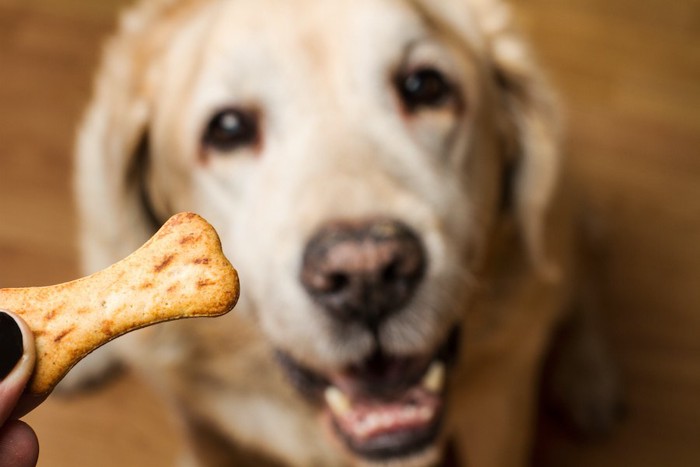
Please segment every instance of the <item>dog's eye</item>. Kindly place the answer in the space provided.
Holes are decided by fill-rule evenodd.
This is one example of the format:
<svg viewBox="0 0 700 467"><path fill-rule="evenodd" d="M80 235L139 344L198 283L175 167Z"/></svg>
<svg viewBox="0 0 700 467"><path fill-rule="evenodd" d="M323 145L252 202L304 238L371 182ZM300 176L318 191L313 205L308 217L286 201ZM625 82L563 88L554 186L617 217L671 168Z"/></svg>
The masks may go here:
<svg viewBox="0 0 700 467"><path fill-rule="evenodd" d="M448 103L453 94L453 90L450 84L440 71L433 68L421 68L409 73L398 76L396 83L399 95L403 103L409 111L417 111L423 108L438 108Z"/></svg>
<svg viewBox="0 0 700 467"><path fill-rule="evenodd" d="M219 151L231 151L240 147L256 144L259 138L258 121L257 115L253 112L234 108L224 110L218 113L212 118L208 124L203 137L203 143L207 146Z"/></svg>

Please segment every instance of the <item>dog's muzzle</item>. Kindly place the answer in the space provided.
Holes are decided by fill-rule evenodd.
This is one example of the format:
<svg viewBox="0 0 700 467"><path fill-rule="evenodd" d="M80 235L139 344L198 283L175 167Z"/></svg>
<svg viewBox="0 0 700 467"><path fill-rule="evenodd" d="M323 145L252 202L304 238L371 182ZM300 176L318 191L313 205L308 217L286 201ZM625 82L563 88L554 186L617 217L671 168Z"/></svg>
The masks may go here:
<svg viewBox="0 0 700 467"><path fill-rule="evenodd" d="M431 449L440 435L445 407L446 371L456 352L459 334L456 328L432 351L418 350L415 354L393 355L385 351L380 341L380 330L391 317L398 317L402 311L408 308L425 275L428 259L421 239L411 228L399 221L388 219L373 219L362 221L337 221L322 226L310 239L304 249L300 279L303 287L319 308L340 326L362 326L374 335L377 342L373 354L361 356L356 361L342 367L319 371L305 365L283 349L277 349L278 360L293 385L311 401L320 406L335 435L350 452L367 460L380 461L402 459Z"/></svg>
<svg viewBox="0 0 700 467"><path fill-rule="evenodd" d="M314 405L321 407L324 421L330 425L331 430L348 450L359 457L372 461L386 461L408 458L433 447L443 431L448 373L459 351L461 329L454 327L444 342L434 353L404 357L391 356L378 352L358 363L332 371L319 372L303 365L281 349L276 352L277 360L293 386Z"/></svg>

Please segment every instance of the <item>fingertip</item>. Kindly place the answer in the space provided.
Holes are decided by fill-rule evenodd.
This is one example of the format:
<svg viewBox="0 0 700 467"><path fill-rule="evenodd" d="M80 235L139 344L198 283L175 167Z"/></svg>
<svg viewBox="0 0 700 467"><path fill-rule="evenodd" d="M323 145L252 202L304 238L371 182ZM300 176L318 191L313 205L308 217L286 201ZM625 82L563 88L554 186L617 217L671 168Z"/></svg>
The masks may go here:
<svg viewBox="0 0 700 467"><path fill-rule="evenodd" d="M0 312L0 380L5 379L8 375L17 365L24 353L23 338L22 332L16 319L8 313Z"/></svg>
<svg viewBox="0 0 700 467"><path fill-rule="evenodd" d="M16 314L0 309L0 424L4 421L14 409L33 371L36 357L33 334L25 322Z"/></svg>
<svg viewBox="0 0 700 467"><path fill-rule="evenodd" d="M7 422L0 430L0 467L34 467L37 465L39 453L39 445L37 437L32 428L24 422L17 420L13 420Z"/></svg>
<svg viewBox="0 0 700 467"><path fill-rule="evenodd" d="M35 347L34 336L31 330L25 321L18 315L8 310L0 309L0 380L3 380L11 372L22 363L31 368L34 364L35 360Z"/></svg>
<svg viewBox="0 0 700 467"><path fill-rule="evenodd" d="M34 337L32 332L25 321L18 315L12 312L5 310L0 310L0 382L6 380L15 373L31 373L35 362L36 357Z"/></svg>

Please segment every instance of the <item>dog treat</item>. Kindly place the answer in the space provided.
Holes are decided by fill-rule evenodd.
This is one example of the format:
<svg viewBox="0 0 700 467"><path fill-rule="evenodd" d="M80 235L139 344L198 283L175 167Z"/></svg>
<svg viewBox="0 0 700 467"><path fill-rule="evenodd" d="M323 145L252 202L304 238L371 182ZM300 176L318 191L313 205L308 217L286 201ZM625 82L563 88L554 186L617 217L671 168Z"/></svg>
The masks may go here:
<svg viewBox="0 0 700 467"><path fill-rule="evenodd" d="M47 287L0 289L0 308L14 312L23 318L34 333L37 353L35 370L26 391L33 394L47 394L77 362L98 347L127 332L160 322L190 317L223 315L233 308L239 296L239 285L237 273L223 254L217 233L204 219L193 213L181 213L171 217L150 240L128 257L97 273L74 281Z"/></svg>

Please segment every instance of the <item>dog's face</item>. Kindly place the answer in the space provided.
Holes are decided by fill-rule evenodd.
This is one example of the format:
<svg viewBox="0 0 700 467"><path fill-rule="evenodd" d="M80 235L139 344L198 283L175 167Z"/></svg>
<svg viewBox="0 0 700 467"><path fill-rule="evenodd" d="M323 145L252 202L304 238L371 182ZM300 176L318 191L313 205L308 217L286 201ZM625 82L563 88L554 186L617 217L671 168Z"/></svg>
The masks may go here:
<svg viewBox="0 0 700 467"><path fill-rule="evenodd" d="M491 231L502 210L505 174L515 150L507 135L516 125L505 114L510 103L503 95L504 75L496 76L492 57L486 54L482 28L459 0L460 30L456 30L448 13L434 11L432 2L401 0L303 1L241 0L211 3L182 24L149 72L151 87L148 164L142 179L148 201L159 218L183 210L195 210L214 224L242 280L241 308L257 320L291 383L317 407L341 450L360 460L432 459L445 411L445 387L463 319ZM537 196L530 197L528 207L538 206Z"/></svg>
<svg viewBox="0 0 700 467"><path fill-rule="evenodd" d="M496 128L483 102L491 91L484 82L483 67L471 50L434 27L420 11L406 1L288 2L254 0L230 2L210 11L182 35L163 64L154 122L148 192L157 211L197 210L214 224L242 278L245 305L255 314L283 365L302 392L324 406L336 434L353 453L368 458L404 457L422 450L436 439L442 415L445 366L473 280L470 267L497 210L501 165Z"/></svg>

